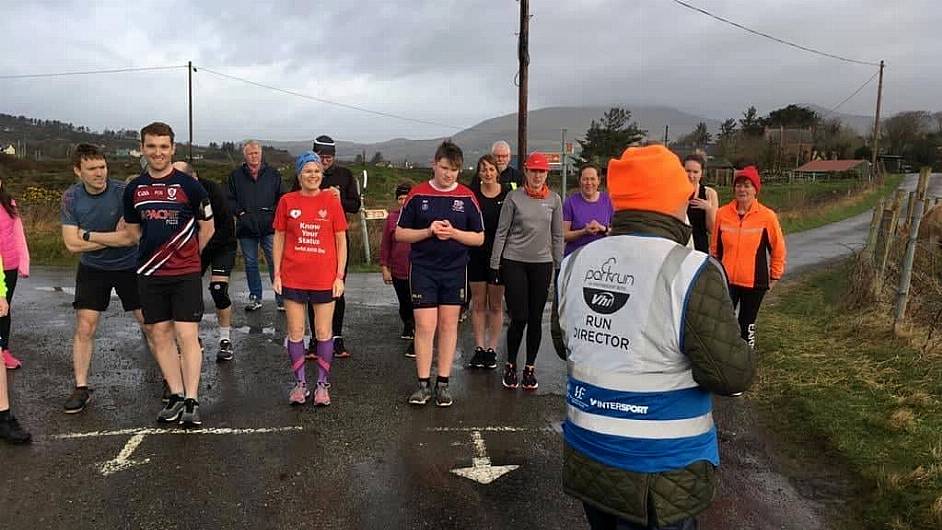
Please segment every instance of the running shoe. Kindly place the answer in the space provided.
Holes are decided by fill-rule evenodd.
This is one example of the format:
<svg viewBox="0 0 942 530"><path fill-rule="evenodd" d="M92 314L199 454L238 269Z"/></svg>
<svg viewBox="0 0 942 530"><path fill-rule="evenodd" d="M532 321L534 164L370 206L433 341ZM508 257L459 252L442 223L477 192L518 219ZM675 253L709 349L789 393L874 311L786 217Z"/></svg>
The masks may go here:
<svg viewBox="0 0 942 530"><path fill-rule="evenodd" d="M172 394L169 398L167 404L158 414L157 421L161 423L173 423L179 420L184 410L185 402L184 396L180 394Z"/></svg>
<svg viewBox="0 0 942 530"><path fill-rule="evenodd" d="M452 397L448 388L448 384L444 383L437 383L435 391L435 402L436 406L441 407L448 407L452 405L453 401Z"/></svg>
<svg viewBox="0 0 942 530"><path fill-rule="evenodd" d="M403 329L400 338L406 340L414 340L414 331L413 327L407 325L403 327Z"/></svg>
<svg viewBox="0 0 942 530"><path fill-rule="evenodd" d="M491 369L497 369L497 355L496 351L492 348L488 348L485 352L484 359L484 368Z"/></svg>
<svg viewBox="0 0 942 530"><path fill-rule="evenodd" d="M410 342L406 349L404 353L404 356L408 358L415 358L416 356L414 346L414 342Z"/></svg>
<svg viewBox="0 0 942 530"><path fill-rule="evenodd" d="M289 394L289 403L292 405L301 405L305 403L308 397L310 397L310 391L304 383L297 382Z"/></svg>
<svg viewBox="0 0 942 530"><path fill-rule="evenodd" d="M92 390L84 386L82 387L76 387L67 400L64 405L64 412L67 414L75 414L81 412L86 408L87 404L91 399L91 394Z"/></svg>
<svg viewBox="0 0 942 530"><path fill-rule="evenodd" d="M327 406L331 404L329 392L330 383L317 383L314 395L314 404L317 406Z"/></svg>
<svg viewBox="0 0 942 530"><path fill-rule="evenodd" d="M427 383L420 383L418 388L408 399L409 404L414 405L425 405L432 397L432 391Z"/></svg>
<svg viewBox="0 0 942 530"><path fill-rule="evenodd" d="M232 344L230 340L226 339L221 339L219 342L219 349L216 358L217 362L224 362L233 360L234 354Z"/></svg>
<svg viewBox="0 0 942 530"><path fill-rule="evenodd" d="M347 350L345 346L343 337L334 337L334 357L339 358L343 358L350 357L351 353Z"/></svg>
<svg viewBox="0 0 942 530"><path fill-rule="evenodd" d="M286 311L285 307L283 303L280 303L276 305L276 307L278 312L284 312Z"/></svg>
<svg viewBox="0 0 942 530"><path fill-rule="evenodd" d="M193 398L186 398L184 401L183 411L180 415L179 423L185 428L198 426L202 424L199 412L199 402Z"/></svg>
<svg viewBox="0 0 942 530"><path fill-rule="evenodd" d="M479 346L474 349L474 353L467 365L468 368L485 368L485 350Z"/></svg>
<svg viewBox="0 0 942 530"><path fill-rule="evenodd" d="M2 349L2 355L4 364L7 370L14 370L19 368L22 366L22 362L12 355L9 349Z"/></svg>
<svg viewBox="0 0 942 530"><path fill-rule="evenodd" d="M510 389L514 389L518 387L518 378L515 365L511 363L505 363L505 369L502 381L503 386Z"/></svg>
<svg viewBox="0 0 942 530"><path fill-rule="evenodd" d="M31 442L31 435L21 427L18 421L13 415L8 413L6 419L0 420L0 439L4 440L9 443L17 445L23 444L27 444Z"/></svg>
<svg viewBox="0 0 942 530"><path fill-rule="evenodd" d="M244 308L246 312L254 312L262 308L262 304L260 300L254 298L250 298L249 302Z"/></svg>
<svg viewBox="0 0 942 530"><path fill-rule="evenodd" d="M535 376L535 368L532 366L525 366L522 373L521 381L521 385L524 390L534 390L538 388L538 383Z"/></svg>

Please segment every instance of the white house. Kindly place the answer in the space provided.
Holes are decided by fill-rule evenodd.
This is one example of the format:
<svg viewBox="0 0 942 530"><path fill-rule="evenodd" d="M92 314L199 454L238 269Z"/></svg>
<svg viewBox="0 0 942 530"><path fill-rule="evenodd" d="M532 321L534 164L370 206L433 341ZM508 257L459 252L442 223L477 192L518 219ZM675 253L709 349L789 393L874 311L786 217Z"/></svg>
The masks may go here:
<svg viewBox="0 0 942 530"><path fill-rule="evenodd" d="M12 156L16 156L16 151L15 147L11 144L9 144L1 150L0 151L4 154Z"/></svg>

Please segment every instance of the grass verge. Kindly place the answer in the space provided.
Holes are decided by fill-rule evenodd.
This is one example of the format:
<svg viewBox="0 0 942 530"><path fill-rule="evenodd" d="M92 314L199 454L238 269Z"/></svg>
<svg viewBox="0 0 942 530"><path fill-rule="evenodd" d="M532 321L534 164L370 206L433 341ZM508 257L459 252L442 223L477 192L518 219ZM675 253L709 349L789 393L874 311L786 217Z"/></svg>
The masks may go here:
<svg viewBox="0 0 942 530"><path fill-rule="evenodd" d="M842 266L816 274L799 283L782 287L763 309L760 323L761 373L752 396L777 433L803 451L822 449L844 462L859 479L861 496L850 503L859 519L846 528L942 528L942 354L921 353L892 335L892 322L877 307L852 313L843 306L849 286L850 266Z"/></svg>

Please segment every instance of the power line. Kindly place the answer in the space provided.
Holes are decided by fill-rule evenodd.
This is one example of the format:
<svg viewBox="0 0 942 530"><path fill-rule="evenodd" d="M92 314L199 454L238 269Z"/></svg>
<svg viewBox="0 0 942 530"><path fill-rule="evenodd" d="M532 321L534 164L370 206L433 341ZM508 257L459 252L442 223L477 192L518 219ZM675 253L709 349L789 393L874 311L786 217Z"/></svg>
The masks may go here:
<svg viewBox="0 0 942 530"><path fill-rule="evenodd" d="M686 8L700 13L758 36L763 37L782 44L808 52L842 61L857 64L873 66L879 66L879 63L857 60L819 50L791 42L748 27L710 12L706 10L690 4L682 0L670 0Z"/></svg>
<svg viewBox="0 0 942 530"><path fill-rule="evenodd" d="M239 77L230 75L215 71L205 67L197 67L197 71L201 70L220 77L238 81L255 86L302 98L326 104L367 113L379 116L417 123L459 130L467 128L447 124L378 111L355 105L347 104L321 98L265 84Z"/></svg>
<svg viewBox="0 0 942 530"><path fill-rule="evenodd" d="M825 114L822 116L822 120L833 113L840 107L845 103L854 97L864 89L868 85L879 75L879 71L874 74L864 83L859 87L851 94L836 105L832 108Z"/></svg>
<svg viewBox="0 0 942 530"><path fill-rule="evenodd" d="M150 71L165 70L187 68L187 65L173 65L169 66L139 67L116 69L98 70L65 72L30 74L0 75L0 79L19 79L42 78L59 77L85 75L108 74L133 72Z"/></svg>

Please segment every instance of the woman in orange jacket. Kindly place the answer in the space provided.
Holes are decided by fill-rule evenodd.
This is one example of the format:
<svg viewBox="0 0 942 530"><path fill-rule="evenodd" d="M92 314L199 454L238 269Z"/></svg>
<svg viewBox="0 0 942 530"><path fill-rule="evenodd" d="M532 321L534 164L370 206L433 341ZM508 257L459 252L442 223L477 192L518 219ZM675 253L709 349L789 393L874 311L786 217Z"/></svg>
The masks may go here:
<svg viewBox="0 0 942 530"><path fill-rule="evenodd" d="M711 239L710 254L718 259L724 266L734 307L738 309L738 318L742 336L754 349L756 337L755 321L764 295L782 277L785 268L786 252L785 240L776 213L762 204L756 198L761 186L759 173L753 165L736 172L734 183L735 199L717 210L714 230Z"/></svg>

